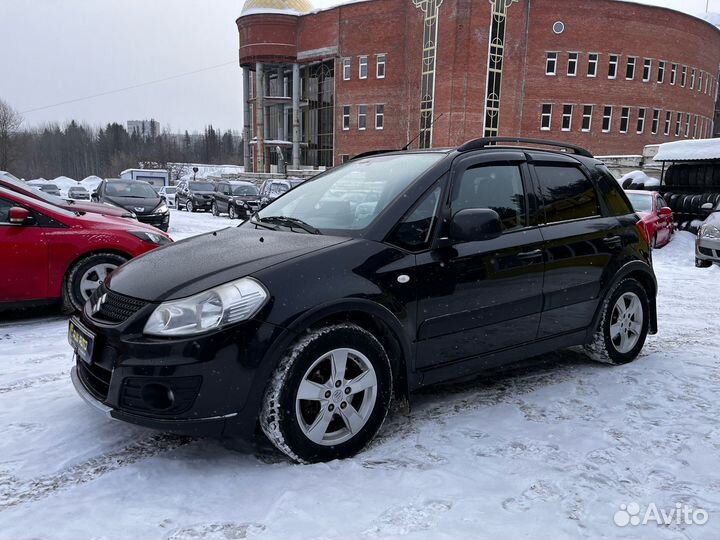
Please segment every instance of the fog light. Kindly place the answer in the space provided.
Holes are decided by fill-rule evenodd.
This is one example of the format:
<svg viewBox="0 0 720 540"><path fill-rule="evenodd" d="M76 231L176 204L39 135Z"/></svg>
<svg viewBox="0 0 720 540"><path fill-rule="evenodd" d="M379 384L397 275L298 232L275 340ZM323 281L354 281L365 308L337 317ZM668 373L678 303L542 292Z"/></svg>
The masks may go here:
<svg viewBox="0 0 720 540"><path fill-rule="evenodd" d="M165 410L170 408L174 404L175 398L172 390L164 385L156 383L151 383L145 385L142 389L141 394L143 401L152 408L158 410Z"/></svg>

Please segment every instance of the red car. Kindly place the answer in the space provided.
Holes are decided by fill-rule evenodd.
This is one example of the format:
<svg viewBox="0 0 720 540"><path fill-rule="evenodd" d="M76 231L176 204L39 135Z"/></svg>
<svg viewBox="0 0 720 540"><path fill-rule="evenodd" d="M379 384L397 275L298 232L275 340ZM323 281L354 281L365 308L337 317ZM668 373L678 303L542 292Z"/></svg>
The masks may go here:
<svg viewBox="0 0 720 540"><path fill-rule="evenodd" d="M78 201L67 199L36 189L31 185L18 179L14 176L4 171L0 171L0 188L4 188L24 195L65 209L72 212L87 212L131 219L136 219L136 215L123 208L107 204L103 204L86 201Z"/></svg>
<svg viewBox="0 0 720 540"><path fill-rule="evenodd" d="M29 304L62 302L65 311L78 310L109 273L129 259L171 242L171 238L154 227L120 218L80 212L72 212L0 187L0 255L3 262L0 266L0 309L22 307Z"/></svg>
<svg viewBox="0 0 720 540"><path fill-rule="evenodd" d="M640 217L646 226L651 244L653 248L659 248L664 246L669 243L674 232L674 225L673 212L661 195L657 192L652 191L632 190L625 191L631 203L633 208Z"/></svg>

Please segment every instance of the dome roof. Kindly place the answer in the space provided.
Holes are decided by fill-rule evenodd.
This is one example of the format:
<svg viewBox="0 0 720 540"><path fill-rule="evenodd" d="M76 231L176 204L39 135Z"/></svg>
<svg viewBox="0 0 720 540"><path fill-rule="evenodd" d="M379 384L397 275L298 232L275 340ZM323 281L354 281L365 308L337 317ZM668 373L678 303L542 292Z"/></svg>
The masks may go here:
<svg viewBox="0 0 720 540"><path fill-rule="evenodd" d="M285 12L289 14L305 14L311 12L314 8L312 4L307 0L246 0L242 10L242 15L253 13L269 12L270 13Z"/></svg>

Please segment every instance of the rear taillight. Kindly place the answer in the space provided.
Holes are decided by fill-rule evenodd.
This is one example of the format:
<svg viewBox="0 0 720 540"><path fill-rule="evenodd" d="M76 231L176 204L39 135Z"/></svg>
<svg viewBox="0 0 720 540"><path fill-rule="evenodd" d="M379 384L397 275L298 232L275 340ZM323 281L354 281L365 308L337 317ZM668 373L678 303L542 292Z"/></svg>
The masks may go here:
<svg viewBox="0 0 720 540"><path fill-rule="evenodd" d="M641 219L635 224L638 229L641 235L648 244L650 243L650 238L649 231L648 231L646 223Z"/></svg>

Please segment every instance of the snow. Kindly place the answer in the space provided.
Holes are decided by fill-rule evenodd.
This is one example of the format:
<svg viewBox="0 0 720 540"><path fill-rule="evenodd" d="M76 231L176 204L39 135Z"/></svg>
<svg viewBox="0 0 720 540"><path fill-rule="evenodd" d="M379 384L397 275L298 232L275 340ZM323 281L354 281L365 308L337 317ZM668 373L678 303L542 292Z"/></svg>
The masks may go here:
<svg viewBox="0 0 720 540"><path fill-rule="evenodd" d="M0 323L0 537L10 539L225 539L254 538L288 540L390 538L394 539L463 540L531 538L553 540L581 538L716 539L720 502L720 472L717 466L720 447L720 331L717 326L719 268L694 268L693 235L679 231L668 246L653 253L660 290L658 302L660 335L650 337L640 358L627 366L612 367L593 363L570 351L543 356L541 363L530 363L473 381L424 390L413 402L411 412L392 411L376 442L353 459L314 465L294 465L278 453L265 448L249 454L231 452L213 440L197 440L158 433L107 419L80 400L70 383L71 353L66 341L67 319L58 315ZM672 510L678 502L707 510L711 516L708 525L615 527L612 517L621 505L633 502ZM175 239L239 223L223 218L172 211L170 233Z"/></svg>
<svg viewBox="0 0 720 540"><path fill-rule="evenodd" d="M657 153L653 159L658 162L667 161L678 161L701 160L720 159L720 139L700 139L696 140L687 140L664 143L660 145Z"/></svg>
<svg viewBox="0 0 720 540"><path fill-rule="evenodd" d="M177 170L181 168L186 173L180 177L183 180L192 180L194 175L196 179L204 179L210 177L214 177L218 178L224 175L239 175L244 173L244 167L237 165L219 165L197 164L168 163L168 167ZM198 173L193 173L193 167L198 167Z"/></svg>
<svg viewBox="0 0 720 540"><path fill-rule="evenodd" d="M103 180L103 179L97 176L92 175L83 179L80 183L81 185L91 192L95 191L99 185Z"/></svg>
<svg viewBox="0 0 720 540"><path fill-rule="evenodd" d="M621 185L624 185L624 182L630 179L633 186L655 187L660 186L660 180L656 178L648 176L646 173L640 170L635 170L622 176L618 181Z"/></svg>

